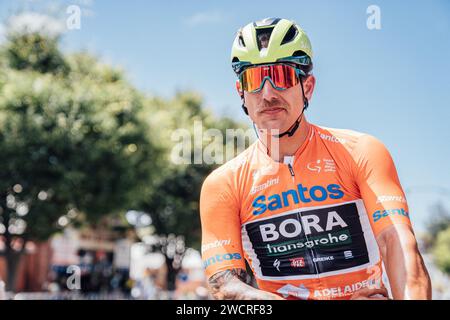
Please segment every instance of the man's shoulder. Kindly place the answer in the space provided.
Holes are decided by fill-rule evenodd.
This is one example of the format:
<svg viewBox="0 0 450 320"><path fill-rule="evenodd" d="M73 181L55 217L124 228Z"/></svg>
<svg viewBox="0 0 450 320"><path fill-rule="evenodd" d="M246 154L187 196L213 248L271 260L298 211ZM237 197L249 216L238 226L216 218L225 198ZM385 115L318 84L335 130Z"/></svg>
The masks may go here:
<svg viewBox="0 0 450 320"><path fill-rule="evenodd" d="M330 150L334 150L335 154L348 155L347 159L351 159L351 163L355 164L357 168L364 170L372 168L375 166L382 167L393 161L390 153L385 144L372 134L346 129L331 128L320 126L316 126L318 131L325 135L325 136L320 139L330 140L327 136L332 136L335 142L327 142ZM336 146L342 145L345 148L343 149ZM342 150L346 150L348 152L342 152Z"/></svg>
<svg viewBox="0 0 450 320"><path fill-rule="evenodd" d="M350 153L357 152L364 152L365 150L369 151L371 148L375 148L384 147L383 143L377 138L371 134L350 129L337 128L333 128L324 126L314 125L316 131L318 135L321 139L329 142L342 144Z"/></svg>
<svg viewBox="0 0 450 320"><path fill-rule="evenodd" d="M220 183L229 182L235 178L239 173L244 168L250 163L254 154L257 150L257 141L252 144L246 149L242 152L218 167L211 172L206 178L204 183Z"/></svg>

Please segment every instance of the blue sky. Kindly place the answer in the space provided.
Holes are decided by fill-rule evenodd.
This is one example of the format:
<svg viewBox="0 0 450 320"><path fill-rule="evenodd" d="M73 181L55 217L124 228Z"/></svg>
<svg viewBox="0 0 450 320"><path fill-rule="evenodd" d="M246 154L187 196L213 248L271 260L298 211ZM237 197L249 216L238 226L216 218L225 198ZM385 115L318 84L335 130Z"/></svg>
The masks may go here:
<svg viewBox="0 0 450 320"><path fill-rule="evenodd" d="M229 63L230 47L237 29L248 22L270 16L285 17L297 21L309 35L313 46L317 86L307 116L311 122L329 127L346 128L373 134L385 143L394 158L402 184L407 193L413 223L419 231L432 214L430 204L440 199L450 209L450 170L447 166L450 158L450 131L448 123L450 116L450 2L445 0L421 1L380 0L314 1L174 1L154 2L142 0L131 1L85 0L61 1L22 1L2 0L0 4L0 20L20 10L46 9L64 21L66 7L71 4L78 4L82 11L81 30L67 31L61 46L67 51L87 50L124 69L133 83L145 93L170 97L177 89L191 89L200 92L205 98L206 104L219 115L231 116L243 121L248 121L240 110L240 101L234 90L235 79ZM381 8L381 30L370 30L366 27L367 7L373 4Z"/></svg>

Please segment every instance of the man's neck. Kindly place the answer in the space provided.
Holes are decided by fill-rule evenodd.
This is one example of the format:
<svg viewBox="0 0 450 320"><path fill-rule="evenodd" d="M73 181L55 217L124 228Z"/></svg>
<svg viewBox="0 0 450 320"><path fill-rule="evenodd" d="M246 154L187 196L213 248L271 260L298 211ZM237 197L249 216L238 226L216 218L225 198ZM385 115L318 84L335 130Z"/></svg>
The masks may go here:
<svg viewBox="0 0 450 320"><path fill-rule="evenodd" d="M262 136L262 143L266 146L268 151L268 155L275 161L279 162L283 162L284 156L293 156L307 138L310 126L304 115L298 129L296 131L293 136L286 135L281 138L277 138L266 135Z"/></svg>

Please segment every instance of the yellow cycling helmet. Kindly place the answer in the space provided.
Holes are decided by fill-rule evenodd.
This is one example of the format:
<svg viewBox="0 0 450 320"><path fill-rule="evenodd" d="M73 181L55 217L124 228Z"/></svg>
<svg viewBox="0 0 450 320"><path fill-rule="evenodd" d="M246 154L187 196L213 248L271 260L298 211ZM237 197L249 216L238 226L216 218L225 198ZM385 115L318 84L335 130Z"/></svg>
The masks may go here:
<svg viewBox="0 0 450 320"><path fill-rule="evenodd" d="M267 18L262 20L250 23L238 30L232 48L231 57L232 67L238 75L246 66L258 64L263 64L279 62L291 62L297 64L306 75L310 73L312 69L312 60L313 54L311 44L309 38L300 26L293 21L279 18Z"/></svg>

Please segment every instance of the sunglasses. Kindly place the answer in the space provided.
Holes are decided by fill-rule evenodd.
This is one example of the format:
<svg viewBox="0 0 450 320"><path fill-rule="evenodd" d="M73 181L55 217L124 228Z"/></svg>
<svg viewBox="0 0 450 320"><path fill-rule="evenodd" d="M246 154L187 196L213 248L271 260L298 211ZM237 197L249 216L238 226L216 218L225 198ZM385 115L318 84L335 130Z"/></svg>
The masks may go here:
<svg viewBox="0 0 450 320"><path fill-rule="evenodd" d="M238 91L244 90L253 93L259 92L263 87L266 80L270 82L274 88L281 91L292 87L298 84L301 76L305 76L305 74L302 70L291 65L278 63L279 64L273 64L259 65L246 68L239 76L238 84Z"/></svg>

